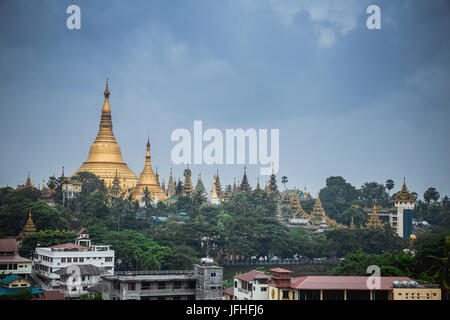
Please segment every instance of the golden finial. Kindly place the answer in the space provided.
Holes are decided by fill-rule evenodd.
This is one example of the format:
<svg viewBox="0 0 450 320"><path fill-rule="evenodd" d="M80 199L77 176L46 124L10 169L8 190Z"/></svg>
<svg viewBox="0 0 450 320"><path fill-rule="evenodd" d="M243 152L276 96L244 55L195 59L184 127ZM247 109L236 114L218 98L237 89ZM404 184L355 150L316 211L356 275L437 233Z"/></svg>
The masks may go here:
<svg viewBox="0 0 450 320"><path fill-rule="evenodd" d="M106 99L108 99L110 94L108 83L109 79L108 77L106 80L106 88L104 92L104 95Z"/></svg>

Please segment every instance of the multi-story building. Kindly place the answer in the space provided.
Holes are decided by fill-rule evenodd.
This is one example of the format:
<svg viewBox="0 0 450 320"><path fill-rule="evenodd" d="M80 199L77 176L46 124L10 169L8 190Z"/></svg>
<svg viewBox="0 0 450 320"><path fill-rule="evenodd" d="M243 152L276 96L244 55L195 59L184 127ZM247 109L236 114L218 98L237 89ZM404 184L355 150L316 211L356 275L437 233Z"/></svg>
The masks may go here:
<svg viewBox="0 0 450 320"><path fill-rule="evenodd" d="M103 276L102 291L102 299L105 300L221 300L223 296L222 277L223 268L211 265L203 260L202 263L194 265L194 270L140 271L142 272L118 272L114 275Z"/></svg>
<svg viewBox="0 0 450 320"><path fill-rule="evenodd" d="M19 256L18 252L18 248L16 239L0 239L0 274L17 274L24 275L31 274L32 270L32 260L24 258Z"/></svg>
<svg viewBox="0 0 450 320"><path fill-rule="evenodd" d="M58 289L60 286L60 275L55 272L73 265L90 265L104 269L110 274L114 274L114 250L111 250L109 245L91 245L91 241L87 232L83 228L77 235L74 243L68 243L50 246L51 247L40 247L36 248L33 259L33 271L40 279L44 284L52 288Z"/></svg>
<svg viewBox="0 0 450 320"><path fill-rule="evenodd" d="M72 265L68 267L62 268L54 273L60 275L59 284L60 282L60 287L59 291L63 293L66 298L78 298L85 295L89 294L88 288L97 284L101 282L101 275L107 275L108 273L105 269L94 266L90 264L84 265Z"/></svg>
<svg viewBox="0 0 450 320"><path fill-rule="evenodd" d="M252 271L234 276L234 285L233 300L267 300L268 283L270 279L270 276L260 271L256 270L252 270ZM230 295L230 289L226 292Z"/></svg>
<svg viewBox="0 0 450 320"><path fill-rule="evenodd" d="M254 293L258 285L256 280L260 277L260 272L255 270L234 277L235 282L235 286L224 291L224 300L240 300L244 299L251 300L441 300L441 290L437 286L433 287L426 287L421 285L407 277L380 277L378 283L372 283L372 279L366 276L317 276L291 277L289 270L278 268L272 269L267 281L267 290L258 295Z"/></svg>
<svg viewBox="0 0 450 320"><path fill-rule="evenodd" d="M213 266L213 259L203 258L200 264L194 265L194 275L196 278L196 300L216 300L220 297L222 297L223 291L223 267Z"/></svg>

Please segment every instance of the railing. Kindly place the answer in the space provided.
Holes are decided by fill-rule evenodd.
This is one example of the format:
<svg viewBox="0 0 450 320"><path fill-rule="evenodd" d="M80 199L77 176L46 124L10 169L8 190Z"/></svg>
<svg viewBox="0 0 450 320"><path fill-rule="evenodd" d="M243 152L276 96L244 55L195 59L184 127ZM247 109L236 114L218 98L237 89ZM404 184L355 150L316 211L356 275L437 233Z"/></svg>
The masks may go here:
<svg viewBox="0 0 450 320"><path fill-rule="evenodd" d="M340 258L328 258L326 259L290 259L268 260L256 260L234 261L227 261L218 264L221 266L240 266L263 265L338 265L340 261Z"/></svg>
<svg viewBox="0 0 450 320"><path fill-rule="evenodd" d="M33 280L39 285L42 290L46 291L51 289L51 287L47 285L38 277L36 273L32 272L30 275Z"/></svg>
<svg viewBox="0 0 450 320"><path fill-rule="evenodd" d="M128 275L132 276L141 275L183 275L181 274L193 275L194 271L192 270L149 270L147 271L115 271L114 275Z"/></svg>
<svg viewBox="0 0 450 320"><path fill-rule="evenodd" d="M166 295L195 295L196 290L194 289L185 288L181 288L179 289L159 289L141 290L140 295L143 296L156 296L161 295L159 296ZM131 291L127 291L126 294L127 294Z"/></svg>

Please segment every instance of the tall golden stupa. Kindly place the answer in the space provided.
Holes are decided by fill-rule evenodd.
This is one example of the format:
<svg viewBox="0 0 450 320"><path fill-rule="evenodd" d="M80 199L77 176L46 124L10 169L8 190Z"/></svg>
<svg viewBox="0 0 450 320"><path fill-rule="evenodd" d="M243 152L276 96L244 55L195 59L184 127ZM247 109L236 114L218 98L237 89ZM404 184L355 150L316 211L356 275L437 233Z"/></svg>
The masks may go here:
<svg viewBox="0 0 450 320"><path fill-rule="evenodd" d="M116 175L119 179L121 188L125 190L135 187L137 180L137 176L131 171L123 160L120 147L116 140L114 135L111 114L111 108L109 102L109 98L110 94L107 81L104 93L105 98L102 111L98 134L93 144L91 145L88 157L86 161L82 165L74 174L83 171L92 172L104 180L107 186L112 184Z"/></svg>
<svg viewBox="0 0 450 320"><path fill-rule="evenodd" d="M159 200L158 201L168 198L159 185L157 177L153 171L151 166L150 143L148 138L147 147L145 165L143 170L140 175L139 179L135 187L132 192L133 194L133 199L136 200L143 201L142 196L146 187L150 194L149 194L151 201Z"/></svg>

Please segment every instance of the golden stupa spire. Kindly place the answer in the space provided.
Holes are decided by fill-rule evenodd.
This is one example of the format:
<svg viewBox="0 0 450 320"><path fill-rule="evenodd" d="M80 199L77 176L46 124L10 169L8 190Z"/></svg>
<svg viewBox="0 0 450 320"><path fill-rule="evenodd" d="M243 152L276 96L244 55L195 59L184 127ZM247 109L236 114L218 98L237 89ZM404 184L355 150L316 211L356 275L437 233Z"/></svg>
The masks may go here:
<svg viewBox="0 0 450 320"><path fill-rule="evenodd" d="M140 175L139 179L133 191L133 199L140 199L144 189L147 188L150 192L152 201L156 195L158 200L162 200L166 198L166 196L159 184L157 177L153 171L151 164L150 146L150 142L148 137L146 153L145 165L143 170Z"/></svg>
<svg viewBox="0 0 450 320"><path fill-rule="evenodd" d="M112 184L116 168L120 175L122 182L122 188L126 190L133 187L136 183L137 179L136 175L131 171L123 160L120 147L117 142L114 136L111 113L111 107L109 101L110 93L107 79L106 88L104 92L104 103L102 109L98 133L96 138L91 146L87 160L83 164L74 174L81 171L88 171L95 174L105 181L105 185Z"/></svg>

